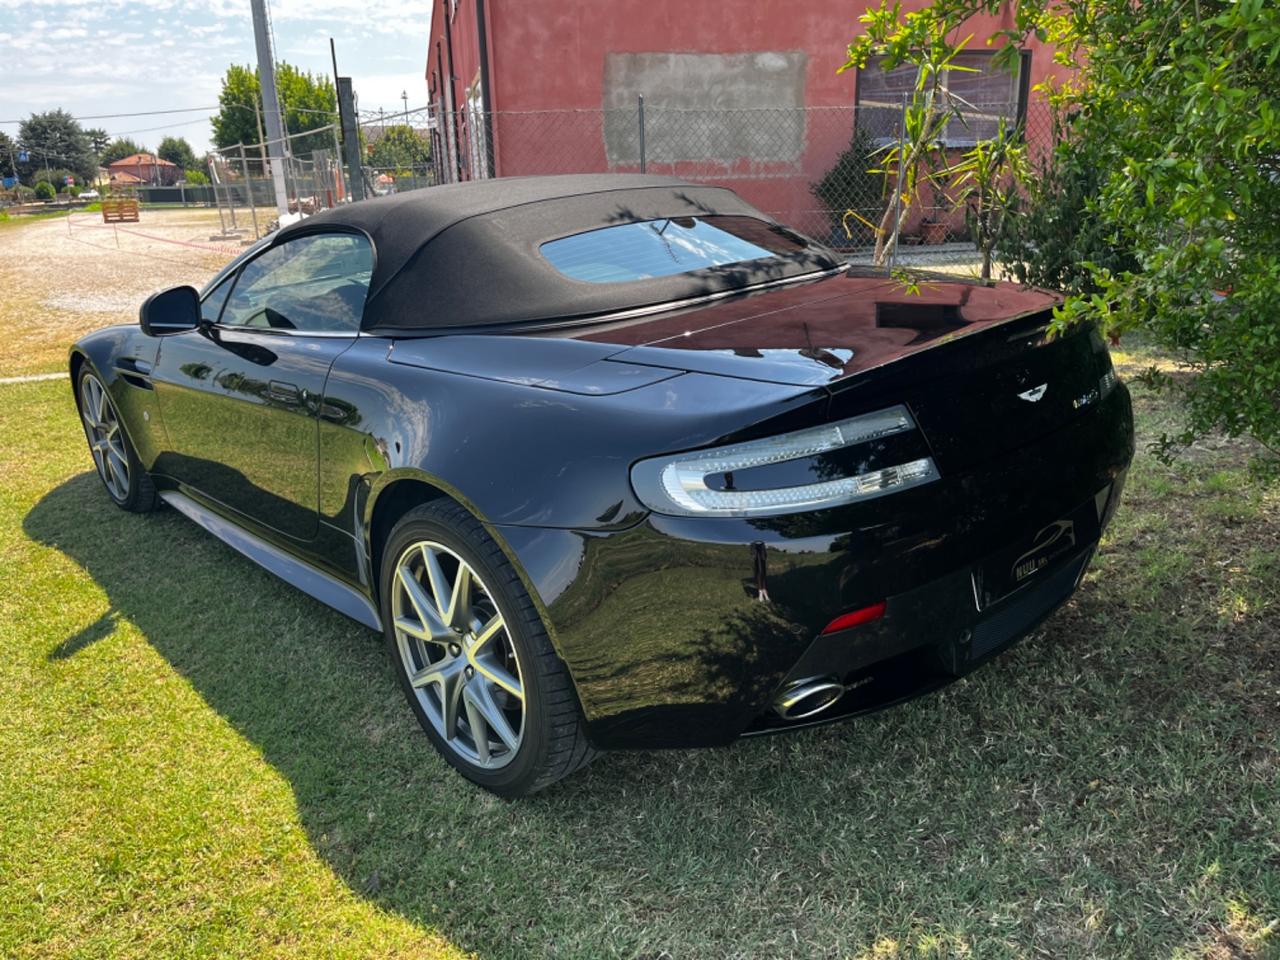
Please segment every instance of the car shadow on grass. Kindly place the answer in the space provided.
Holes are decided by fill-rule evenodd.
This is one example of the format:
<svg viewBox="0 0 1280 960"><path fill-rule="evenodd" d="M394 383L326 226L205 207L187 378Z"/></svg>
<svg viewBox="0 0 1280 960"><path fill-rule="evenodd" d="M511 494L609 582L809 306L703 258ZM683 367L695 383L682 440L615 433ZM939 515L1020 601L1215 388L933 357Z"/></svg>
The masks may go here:
<svg viewBox="0 0 1280 960"><path fill-rule="evenodd" d="M79 563L110 598L110 612L47 651L50 658L75 657L124 617L290 784L311 845L353 891L484 956L703 956L852 955L886 938L907 947L936 941L941 954L1032 944L1054 956L1167 955L1178 945L1198 942L1219 905L1231 899L1265 919L1280 903L1264 823L1248 813L1276 760L1257 736L1273 718L1249 710L1250 691L1226 690L1251 664L1161 616L1166 606L1193 620L1214 603L1110 562L1040 633L949 691L856 722L712 751L610 754L572 779L523 802L502 802L464 783L435 755L404 703L380 638L291 589L168 509L144 518L118 513L86 526L82 513L111 511L93 474L85 472L54 489L24 518L25 533ZM1262 631L1257 657L1277 654L1280 643Z"/></svg>

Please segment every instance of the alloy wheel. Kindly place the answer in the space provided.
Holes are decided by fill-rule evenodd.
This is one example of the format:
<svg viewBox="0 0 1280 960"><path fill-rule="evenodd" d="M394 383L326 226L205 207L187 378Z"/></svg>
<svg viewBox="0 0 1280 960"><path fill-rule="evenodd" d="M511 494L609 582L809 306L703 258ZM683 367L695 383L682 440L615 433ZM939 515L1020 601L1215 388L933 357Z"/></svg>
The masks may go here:
<svg viewBox="0 0 1280 960"><path fill-rule="evenodd" d="M489 770L504 767L515 758L523 738L526 710L522 668L503 613L477 573L461 556L438 542L422 541L407 546L397 561L391 604L396 645L409 681L435 731L452 751L473 765Z"/></svg>
<svg viewBox="0 0 1280 960"><path fill-rule="evenodd" d="M95 375L88 373L81 379L81 414L90 447L98 472L108 490L117 501L123 502L128 499L130 484L129 460L118 415L104 387Z"/></svg>

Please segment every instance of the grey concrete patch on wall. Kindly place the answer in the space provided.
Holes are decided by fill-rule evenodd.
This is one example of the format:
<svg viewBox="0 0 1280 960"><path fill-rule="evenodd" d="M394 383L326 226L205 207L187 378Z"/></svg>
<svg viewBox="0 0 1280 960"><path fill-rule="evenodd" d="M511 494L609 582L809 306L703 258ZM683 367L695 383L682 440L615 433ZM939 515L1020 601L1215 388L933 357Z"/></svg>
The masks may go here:
<svg viewBox="0 0 1280 960"><path fill-rule="evenodd" d="M637 95L645 97L645 151L647 162L710 161L730 165L744 160L759 162L791 162L800 159L804 148L804 114L807 55L803 50L736 54L679 53L608 53L605 59L603 93L605 149L610 165L636 165L640 161L637 106Z"/></svg>

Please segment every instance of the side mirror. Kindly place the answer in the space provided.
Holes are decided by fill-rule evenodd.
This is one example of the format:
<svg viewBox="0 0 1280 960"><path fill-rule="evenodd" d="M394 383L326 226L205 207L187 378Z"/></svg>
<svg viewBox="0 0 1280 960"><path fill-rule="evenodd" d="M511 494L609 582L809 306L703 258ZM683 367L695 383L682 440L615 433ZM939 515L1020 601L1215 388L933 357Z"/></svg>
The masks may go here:
<svg viewBox="0 0 1280 960"><path fill-rule="evenodd" d="M198 292L191 286L185 285L171 288L152 294L142 305L139 312L139 320L142 331L147 335L156 336L182 332L196 328L202 319Z"/></svg>

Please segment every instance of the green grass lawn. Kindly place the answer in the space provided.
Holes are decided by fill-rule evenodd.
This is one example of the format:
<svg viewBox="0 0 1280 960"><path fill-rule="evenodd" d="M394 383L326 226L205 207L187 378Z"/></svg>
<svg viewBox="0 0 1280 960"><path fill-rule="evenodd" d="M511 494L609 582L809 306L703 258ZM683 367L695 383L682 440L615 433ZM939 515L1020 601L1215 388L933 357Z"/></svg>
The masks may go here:
<svg viewBox="0 0 1280 960"><path fill-rule="evenodd" d="M65 382L0 385L0 957L479 957L1168 958L1280 957L1280 493L1248 486L1242 445L1208 441L1168 468L1139 453L1121 510L1079 595L1038 632L990 667L938 694L868 719L715 751L608 755L571 780L526 802L498 802L451 774L413 723L378 638L285 586L169 510L141 518L113 509L94 476ZM1171 411L1136 389L1142 438L1167 424Z"/></svg>

